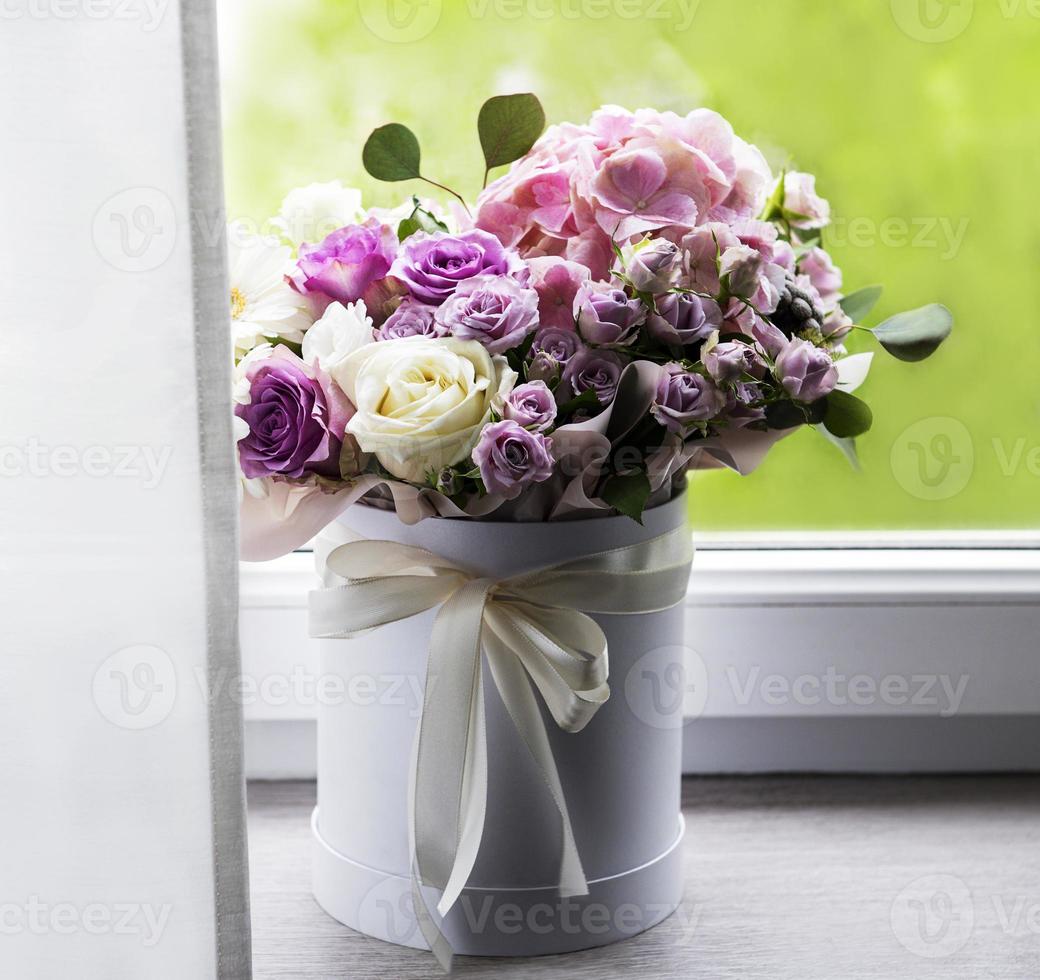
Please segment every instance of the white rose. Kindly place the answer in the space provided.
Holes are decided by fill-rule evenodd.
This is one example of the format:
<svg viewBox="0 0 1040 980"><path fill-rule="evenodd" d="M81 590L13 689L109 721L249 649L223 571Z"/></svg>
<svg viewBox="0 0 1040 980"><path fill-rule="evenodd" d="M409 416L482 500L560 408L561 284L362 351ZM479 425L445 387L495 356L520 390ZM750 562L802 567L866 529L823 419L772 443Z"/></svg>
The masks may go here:
<svg viewBox="0 0 1040 980"><path fill-rule="evenodd" d="M360 191L354 188L345 188L338 179L327 183L316 183L290 191L282 203L280 213L275 222L292 246L298 246L302 243L317 243L339 228L362 221L364 217Z"/></svg>
<svg viewBox="0 0 1040 980"><path fill-rule="evenodd" d="M384 468L397 478L422 484L430 473L468 458L492 412L512 389L517 377L501 356L492 357L479 342L444 338L410 337L372 343L350 354L331 374L358 410L346 427L364 451L373 453Z"/></svg>
<svg viewBox="0 0 1040 980"><path fill-rule="evenodd" d="M362 299L345 307L339 302L330 303L323 316L305 333L302 344L302 357L309 365L317 361L320 368L330 374L354 351L373 341L373 324Z"/></svg>

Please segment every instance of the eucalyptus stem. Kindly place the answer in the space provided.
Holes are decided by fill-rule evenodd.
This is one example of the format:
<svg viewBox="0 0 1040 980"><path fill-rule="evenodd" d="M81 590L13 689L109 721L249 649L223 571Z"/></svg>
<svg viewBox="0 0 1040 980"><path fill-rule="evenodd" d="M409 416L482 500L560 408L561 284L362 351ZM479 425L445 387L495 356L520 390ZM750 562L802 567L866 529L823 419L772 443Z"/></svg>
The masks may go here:
<svg viewBox="0 0 1040 980"><path fill-rule="evenodd" d="M460 194L448 187L424 176L420 176L419 179L452 195L461 203L468 216L473 217L465 200Z"/></svg>

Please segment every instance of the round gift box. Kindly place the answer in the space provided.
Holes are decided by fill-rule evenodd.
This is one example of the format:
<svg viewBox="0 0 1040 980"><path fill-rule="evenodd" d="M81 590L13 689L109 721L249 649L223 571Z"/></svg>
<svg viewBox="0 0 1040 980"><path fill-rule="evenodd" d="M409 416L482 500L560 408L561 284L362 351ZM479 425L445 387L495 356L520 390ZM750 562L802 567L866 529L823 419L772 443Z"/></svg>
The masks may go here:
<svg viewBox="0 0 1040 980"><path fill-rule="evenodd" d="M562 841L560 819L548 789L485 671L485 694L489 779L483 839L469 884L441 925L456 954L519 956L568 952L608 944L642 932L666 918L680 903L683 887L680 808L682 655L684 612L683 606L644 615L595 615L607 637L611 695L582 732L563 733L542 709L589 889L587 897L561 897L557 889ZM315 898L331 916L357 931L400 945L427 948L412 908L408 794L434 609L352 639L320 641L324 695L318 713L318 805L313 816ZM538 524L429 518L409 527L392 512L366 506L351 507L339 520L361 536L422 547L482 574L497 579L654 538L685 523L685 494L646 512L643 526L623 516Z"/></svg>

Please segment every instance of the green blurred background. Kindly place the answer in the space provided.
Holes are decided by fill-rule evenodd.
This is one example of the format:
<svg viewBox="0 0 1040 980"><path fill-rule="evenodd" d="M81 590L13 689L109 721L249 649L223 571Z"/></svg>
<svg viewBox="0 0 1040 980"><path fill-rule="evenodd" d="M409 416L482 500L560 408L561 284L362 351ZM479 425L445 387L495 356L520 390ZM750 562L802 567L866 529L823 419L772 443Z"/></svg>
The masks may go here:
<svg viewBox="0 0 1040 980"><path fill-rule="evenodd" d="M837 219L824 241L845 273L846 291L880 281L887 289L872 319L939 299L954 311L955 335L932 360L912 366L879 354L862 393L875 410L875 428L860 440L861 474L811 430L791 436L750 478L716 471L694 476L694 522L704 530L800 529L966 529L1035 527L1040 473L1037 288L1040 259L1040 20L1024 0L632 0L221 0L228 204L231 215L263 222L292 186L337 178L362 188L367 205L392 205L424 185L378 185L361 170L360 149L370 129L387 121L405 122L421 137L425 172L473 197L483 170L474 126L478 107L491 94L531 90L541 96L550 121L583 121L603 102L685 111L703 104L720 112L778 168L785 165L813 172Z"/></svg>

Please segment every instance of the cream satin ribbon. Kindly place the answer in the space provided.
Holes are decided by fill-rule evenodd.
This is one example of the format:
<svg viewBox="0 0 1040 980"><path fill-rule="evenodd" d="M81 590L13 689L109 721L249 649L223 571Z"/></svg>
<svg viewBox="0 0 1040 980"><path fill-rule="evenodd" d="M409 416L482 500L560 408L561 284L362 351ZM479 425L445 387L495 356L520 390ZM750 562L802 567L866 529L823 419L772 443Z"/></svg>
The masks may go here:
<svg viewBox="0 0 1040 980"><path fill-rule="evenodd" d="M542 773L561 818L563 835L559 889L562 896L586 895L588 889L548 737L532 686L536 687L556 723L567 732L581 731L609 696L607 640L590 614L640 614L665 610L683 601L692 559L692 538L685 527L634 545L610 550L497 581L479 575L421 548L380 540L345 540L351 532L335 524L319 539L316 558L326 588L310 593L310 634L319 638L348 638L440 606L432 629L412 791L413 883L416 913L426 939L444 968L450 968L451 950L422 897L422 884L441 890L436 912L445 916L466 886L477 856L485 819L488 771L483 691L485 659L505 707Z"/></svg>

